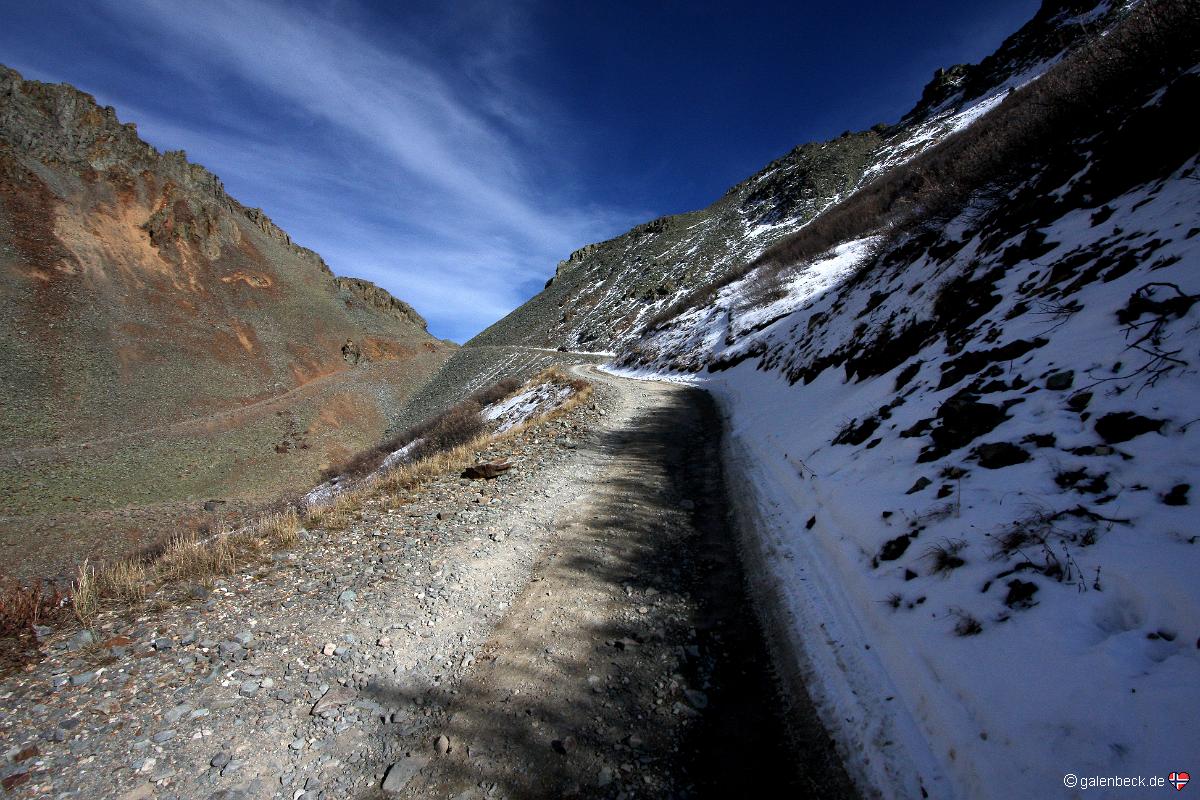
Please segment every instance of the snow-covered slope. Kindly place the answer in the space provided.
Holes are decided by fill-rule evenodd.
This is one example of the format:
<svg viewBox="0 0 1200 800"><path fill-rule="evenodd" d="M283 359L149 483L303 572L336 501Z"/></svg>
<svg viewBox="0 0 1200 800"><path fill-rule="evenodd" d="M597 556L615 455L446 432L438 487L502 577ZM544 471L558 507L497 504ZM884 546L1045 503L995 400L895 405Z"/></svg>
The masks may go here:
<svg viewBox="0 0 1200 800"><path fill-rule="evenodd" d="M1007 174L954 214L858 238L772 276L751 273L629 348L618 363L629 374L693 381L715 392L728 418L730 471L748 524L748 557L763 568L763 588L787 621L780 632L867 794L901 797L1116 797L1130 791L1064 785L1065 775L1161 778L1188 765L1200 748L1194 713L1200 706L1200 542L1193 503L1200 474L1200 173L1188 120L1200 101L1200 72L1164 62L1161 82L1072 127L1072 138Z"/></svg>

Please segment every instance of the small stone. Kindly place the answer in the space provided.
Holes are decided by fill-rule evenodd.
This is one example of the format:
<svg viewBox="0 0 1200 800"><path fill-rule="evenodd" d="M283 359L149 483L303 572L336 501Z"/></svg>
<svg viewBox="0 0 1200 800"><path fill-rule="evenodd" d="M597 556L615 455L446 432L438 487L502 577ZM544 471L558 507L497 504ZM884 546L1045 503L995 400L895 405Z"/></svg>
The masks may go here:
<svg viewBox="0 0 1200 800"><path fill-rule="evenodd" d="M1058 391L1069 389L1073 386L1075 374L1073 370L1067 370L1050 375L1046 381L1046 389Z"/></svg>
<svg viewBox="0 0 1200 800"><path fill-rule="evenodd" d="M337 646L333 643L325 643L322 649L323 655L328 656L332 656L336 652Z"/></svg>
<svg viewBox="0 0 1200 800"><path fill-rule="evenodd" d="M67 643L68 649L72 651L80 649L94 643L94 636L90 630L85 629L79 631L70 638Z"/></svg>
<svg viewBox="0 0 1200 800"><path fill-rule="evenodd" d="M165 713L164 717L168 723L173 723L177 722L190 712L192 711L192 707L185 704L181 704L172 708Z"/></svg>
<svg viewBox="0 0 1200 800"><path fill-rule="evenodd" d="M246 680L239 686L239 694L246 697L252 697L257 693L260 687L259 681L255 680Z"/></svg>
<svg viewBox="0 0 1200 800"><path fill-rule="evenodd" d="M75 686L83 686L93 681L96 676L96 672L92 671L72 675L69 682Z"/></svg>
<svg viewBox="0 0 1200 800"><path fill-rule="evenodd" d="M348 605L354 603L357 599L357 595L355 591L348 589L342 592L338 597L338 602L343 605Z"/></svg>
<svg viewBox="0 0 1200 800"><path fill-rule="evenodd" d="M155 734L151 737L153 742L157 744L160 744L170 740L175 737L176 731L172 729L166 729Z"/></svg>
<svg viewBox="0 0 1200 800"><path fill-rule="evenodd" d="M429 757L418 755L412 755L394 763L389 768L382 784L382 790L389 794L399 794L405 787L429 762Z"/></svg>
<svg viewBox="0 0 1200 800"><path fill-rule="evenodd" d="M243 648L248 648L254 638L252 633L249 631L243 631L236 634L232 639Z"/></svg>
<svg viewBox="0 0 1200 800"><path fill-rule="evenodd" d="M311 711L311 715L319 715L336 707L350 703L357 697L357 691L352 688L339 686L328 689L314 705Z"/></svg>
<svg viewBox="0 0 1200 800"><path fill-rule="evenodd" d="M18 751L12 759L14 763L20 763L24 761L36 758L41 755L39 748L35 745L30 745Z"/></svg>
<svg viewBox="0 0 1200 800"><path fill-rule="evenodd" d="M450 741L446 735L439 735L435 742L435 748L439 755L446 755L450 749Z"/></svg>
<svg viewBox="0 0 1200 800"><path fill-rule="evenodd" d="M148 782L144 782L126 791L118 796L118 800L153 800L154 796L153 785Z"/></svg>
<svg viewBox="0 0 1200 800"><path fill-rule="evenodd" d="M223 768L230 762L231 758L229 753L222 751L213 756L209 763L211 767L219 769Z"/></svg>

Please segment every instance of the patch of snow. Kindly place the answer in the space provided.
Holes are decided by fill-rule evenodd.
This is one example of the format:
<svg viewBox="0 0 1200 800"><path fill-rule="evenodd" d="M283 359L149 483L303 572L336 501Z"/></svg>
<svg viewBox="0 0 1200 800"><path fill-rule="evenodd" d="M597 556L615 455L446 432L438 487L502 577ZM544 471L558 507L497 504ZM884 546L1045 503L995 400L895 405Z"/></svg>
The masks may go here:
<svg viewBox="0 0 1200 800"><path fill-rule="evenodd" d="M562 386L551 383L542 383L526 389L507 399L488 406L481 411L484 419L495 424L495 432L504 432L545 413L562 404L575 391L569 386Z"/></svg>

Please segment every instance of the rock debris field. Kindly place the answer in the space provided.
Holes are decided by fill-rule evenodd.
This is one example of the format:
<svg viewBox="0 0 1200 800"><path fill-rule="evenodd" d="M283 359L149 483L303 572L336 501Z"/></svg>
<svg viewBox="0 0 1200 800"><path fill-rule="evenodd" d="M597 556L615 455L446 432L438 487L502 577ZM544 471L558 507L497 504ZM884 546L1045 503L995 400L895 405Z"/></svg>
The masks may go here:
<svg viewBox="0 0 1200 800"><path fill-rule="evenodd" d="M668 797L723 796L757 787L850 797L846 776L803 699L791 701L785 729L762 638L743 592L734 537L726 525L717 446L719 425L707 396L691 388L614 379L589 370L597 390L592 402L492 446L481 458L510 460L515 467L493 480L476 482L450 474L410 492L371 498L344 531L308 530L301 543L248 572L185 589L183 599L100 616L90 630L47 636L40 661L6 677L0 689L0 775L6 796L109 798L339 798Z"/></svg>

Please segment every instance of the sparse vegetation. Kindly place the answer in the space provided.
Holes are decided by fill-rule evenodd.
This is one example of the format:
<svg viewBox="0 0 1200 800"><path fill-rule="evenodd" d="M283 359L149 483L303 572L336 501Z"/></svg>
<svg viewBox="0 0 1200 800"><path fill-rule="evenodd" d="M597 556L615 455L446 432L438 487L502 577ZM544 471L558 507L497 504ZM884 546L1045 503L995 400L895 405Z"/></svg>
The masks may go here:
<svg viewBox="0 0 1200 800"><path fill-rule="evenodd" d="M348 526L353 510L357 508L360 503L361 499L356 492L344 492L336 495L326 503L309 507L306 512L306 521L309 525L322 527L329 530L341 530Z"/></svg>
<svg viewBox="0 0 1200 800"><path fill-rule="evenodd" d="M300 520L295 508L289 507L283 511L268 515L262 522L260 526L261 531L272 545L280 548L294 545L299 540Z"/></svg>
<svg viewBox="0 0 1200 800"><path fill-rule="evenodd" d="M956 623L954 629L954 633L961 637L973 636L982 633L983 627L979 620L970 614L960 609L952 609L951 613L956 619Z"/></svg>
<svg viewBox="0 0 1200 800"><path fill-rule="evenodd" d="M74 583L71 595L71 601L74 612L80 623L86 626L89 625L96 612L98 605L97 581L94 567L85 559L78 569L77 577Z"/></svg>
<svg viewBox="0 0 1200 800"><path fill-rule="evenodd" d="M129 604L139 602L147 597L149 577L147 566L138 559L129 559L110 564L97 571L98 592L100 596L111 598Z"/></svg>
<svg viewBox="0 0 1200 800"><path fill-rule="evenodd" d="M361 451L345 461L332 465L321 473L322 482L339 476L352 480L363 477L375 471L390 454L414 442L418 442L408 454L410 463L466 443L483 433L485 427L479 412L486 406L504 399L514 393L521 385L515 378L505 378L491 386L477 391L469 397L431 418L390 437L374 447Z"/></svg>
<svg viewBox="0 0 1200 800"><path fill-rule="evenodd" d="M931 562L931 574L947 575L954 570L964 565L965 561L959 554L966 546L965 540L959 539L946 539L941 542L933 545L926 550L923 556Z"/></svg>
<svg viewBox="0 0 1200 800"><path fill-rule="evenodd" d="M65 593L40 581L24 584L14 580L6 579L0 582L0 638L20 636L32 630L35 625L57 622L63 617L69 603L69 598Z"/></svg>

